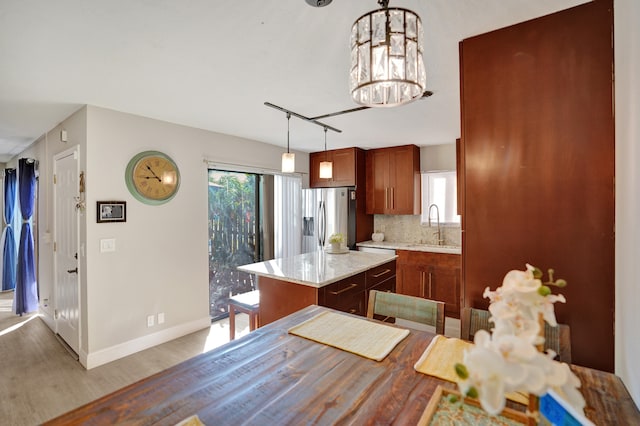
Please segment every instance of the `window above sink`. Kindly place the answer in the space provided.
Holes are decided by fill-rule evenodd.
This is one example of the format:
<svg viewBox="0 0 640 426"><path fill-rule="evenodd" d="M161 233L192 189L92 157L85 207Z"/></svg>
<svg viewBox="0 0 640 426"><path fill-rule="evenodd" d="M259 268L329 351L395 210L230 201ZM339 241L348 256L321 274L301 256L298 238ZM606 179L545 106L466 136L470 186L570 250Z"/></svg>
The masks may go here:
<svg viewBox="0 0 640 426"><path fill-rule="evenodd" d="M422 185L421 201L422 205L421 214L421 224L429 224L429 215L431 211L431 226L437 226L437 216L439 216L439 225L460 225L460 217L457 213L457 192L456 171L438 171L436 172L425 172L421 173ZM434 203L437 209L430 208Z"/></svg>

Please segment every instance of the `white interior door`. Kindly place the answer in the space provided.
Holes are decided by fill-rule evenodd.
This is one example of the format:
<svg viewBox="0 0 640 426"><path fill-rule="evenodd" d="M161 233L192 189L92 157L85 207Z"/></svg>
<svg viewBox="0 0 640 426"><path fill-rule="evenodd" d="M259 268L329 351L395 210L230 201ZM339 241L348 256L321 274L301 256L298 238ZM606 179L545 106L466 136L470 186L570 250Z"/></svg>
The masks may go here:
<svg viewBox="0 0 640 426"><path fill-rule="evenodd" d="M78 265L78 212L76 205L79 194L79 169L78 148L54 156L54 218L55 226L54 230L55 252L55 317L56 331L72 350L78 353L80 336L79 276Z"/></svg>

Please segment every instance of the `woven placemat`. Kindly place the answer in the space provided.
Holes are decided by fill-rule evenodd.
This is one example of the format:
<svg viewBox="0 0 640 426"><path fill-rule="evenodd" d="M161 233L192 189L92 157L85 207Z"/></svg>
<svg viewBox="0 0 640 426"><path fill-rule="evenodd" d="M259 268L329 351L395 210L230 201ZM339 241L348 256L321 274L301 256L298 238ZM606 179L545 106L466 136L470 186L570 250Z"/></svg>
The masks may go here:
<svg viewBox="0 0 640 426"><path fill-rule="evenodd" d="M187 418L175 425L176 426L205 426L205 424L201 422L201 421L197 415L194 415Z"/></svg>
<svg viewBox="0 0 640 426"><path fill-rule="evenodd" d="M289 329L289 333L350 352L377 361L381 361L409 334L409 330L394 327L350 316L332 312L323 312L304 322Z"/></svg>
<svg viewBox="0 0 640 426"><path fill-rule="evenodd" d="M415 370L421 373L437 377L441 379L453 382L457 382L457 376L455 372L454 365L463 361L464 350L473 347L472 343L456 338L450 338L440 335L436 335L414 366Z"/></svg>
<svg viewBox="0 0 640 426"><path fill-rule="evenodd" d="M414 366L415 370L421 373L429 375L452 382L457 382L458 378L454 367L456 363L462 363L465 349L471 348L474 345L470 342L455 338L450 338L440 335L436 335ZM520 393L508 393L507 398L515 402L527 405L528 401L528 396Z"/></svg>

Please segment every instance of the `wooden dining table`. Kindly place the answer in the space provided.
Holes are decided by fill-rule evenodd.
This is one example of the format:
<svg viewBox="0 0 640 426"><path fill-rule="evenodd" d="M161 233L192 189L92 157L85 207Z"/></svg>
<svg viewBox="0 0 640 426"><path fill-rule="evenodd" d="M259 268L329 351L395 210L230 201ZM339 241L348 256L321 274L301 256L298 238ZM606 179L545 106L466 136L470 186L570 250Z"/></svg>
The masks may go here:
<svg viewBox="0 0 640 426"><path fill-rule="evenodd" d="M291 327L331 309L313 305L252 332L243 337L116 391L49 421L46 425L92 424L161 425L174 425L195 414L206 425L293 425L308 424L401 425L417 423L438 385L455 390L455 384L415 371L414 366L435 335L429 332L413 330L380 362L287 333ZM573 365L573 370L582 382L582 391L587 403L586 414L596 425L640 425L640 413L620 379L613 374Z"/></svg>

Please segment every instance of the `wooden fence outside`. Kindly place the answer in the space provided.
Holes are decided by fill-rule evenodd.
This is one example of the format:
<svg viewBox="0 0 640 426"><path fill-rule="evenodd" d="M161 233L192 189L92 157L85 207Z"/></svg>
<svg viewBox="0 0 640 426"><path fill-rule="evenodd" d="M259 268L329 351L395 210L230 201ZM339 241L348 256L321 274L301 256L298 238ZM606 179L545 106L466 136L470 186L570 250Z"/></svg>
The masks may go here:
<svg viewBox="0 0 640 426"><path fill-rule="evenodd" d="M223 317L228 314L228 297L256 289L254 275L236 270L237 266L255 262L256 223L254 219L247 220L243 217L237 217L237 220L209 220L209 264L210 272L209 277L210 311L211 316L215 318Z"/></svg>

